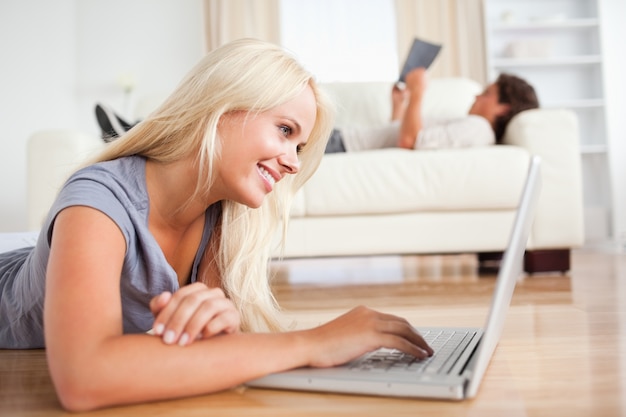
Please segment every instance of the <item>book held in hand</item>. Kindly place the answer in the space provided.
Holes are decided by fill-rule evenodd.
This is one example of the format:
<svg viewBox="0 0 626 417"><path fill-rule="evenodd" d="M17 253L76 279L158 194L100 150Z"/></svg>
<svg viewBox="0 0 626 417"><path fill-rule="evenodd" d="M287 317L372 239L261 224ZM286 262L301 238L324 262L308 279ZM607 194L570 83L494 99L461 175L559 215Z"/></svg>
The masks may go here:
<svg viewBox="0 0 626 417"><path fill-rule="evenodd" d="M428 42L415 38L413 42L403 67L398 81L404 83L406 75L414 68L423 67L427 69L430 66L437 56L442 46Z"/></svg>

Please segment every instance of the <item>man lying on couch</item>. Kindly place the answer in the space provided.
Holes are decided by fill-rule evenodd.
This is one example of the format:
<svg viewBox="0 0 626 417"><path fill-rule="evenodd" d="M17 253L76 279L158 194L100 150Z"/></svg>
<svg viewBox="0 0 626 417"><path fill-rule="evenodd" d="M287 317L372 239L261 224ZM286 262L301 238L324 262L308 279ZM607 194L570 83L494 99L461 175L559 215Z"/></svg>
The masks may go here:
<svg viewBox="0 0 626 417"><path fill-rule="evenodd" d="M362 151L381 148L398 147L409 149L430 149L480 146L501 143L507 124L516 114L528 109L538 108L539 104L534 88L524 80L511 74L502 74L480 94L476 98L466 117L448 120L431 120L422 118L422 101L427 85L427 76L424 68L416 68L407 75L405 88L400 88L397 84L392 87L392 119L389 124L378 127L352 127L333 130L326 149L326 153Z"/></svg>

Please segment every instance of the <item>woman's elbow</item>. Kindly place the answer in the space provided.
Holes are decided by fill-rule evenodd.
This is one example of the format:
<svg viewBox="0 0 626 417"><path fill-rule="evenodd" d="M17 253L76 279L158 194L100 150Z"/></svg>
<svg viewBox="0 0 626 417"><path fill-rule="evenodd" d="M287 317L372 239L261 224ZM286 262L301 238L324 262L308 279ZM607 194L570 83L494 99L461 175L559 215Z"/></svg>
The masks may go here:
<svg viewBox="0 0 626 417"><path fill-rule="evenodd" d="M65 410L72 412L79 412L90 411L101 407L106 406L102 388L94 379L95 375L93 373L80 371L74 372L64 370L63 372L51 373L52 380L60 403Z"/></svg>
<svg viewBox="0 0 626 417"><path fill-rule="evenodd" d="M79 387L72 387L63 385L56 387L57 396L62 407L69 412L84 412L94 410L101 406L98 402L91 400L91 395Z"/></svg>

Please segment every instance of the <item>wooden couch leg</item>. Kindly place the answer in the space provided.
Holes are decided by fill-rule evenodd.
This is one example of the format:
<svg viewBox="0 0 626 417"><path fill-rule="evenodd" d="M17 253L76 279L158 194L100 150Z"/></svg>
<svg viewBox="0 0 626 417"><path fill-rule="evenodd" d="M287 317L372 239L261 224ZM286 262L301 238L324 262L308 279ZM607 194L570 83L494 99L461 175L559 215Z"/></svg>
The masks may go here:
<svg viewBox="0 0 626 417"><path fill-rule="evenodd" d="M503 252L481 252L477 254L478 262L478 271L479 275L488 274L486 275L496 274L498 273L503 255Z"/></svg>
<svg viewBox="0 0 626 417"><path fill-rule="evenodd" d="M544 272L558 272L565 273L570 270L570 249L551 249L549 250L540 250L526 251L524 257L524 271L530 274ZM503 254L503 252L482 252L477 254L478 258L479 274L493 274L498 272Z"/></svg>
<svg viewBox="0 0 626 417"><path fill-rule="evenodd" d="M526 251L524 258L524 270L530 274L542 272L558 272L565 273L570 270L570 249L552 249L550 250L542 250Z"/></svg>

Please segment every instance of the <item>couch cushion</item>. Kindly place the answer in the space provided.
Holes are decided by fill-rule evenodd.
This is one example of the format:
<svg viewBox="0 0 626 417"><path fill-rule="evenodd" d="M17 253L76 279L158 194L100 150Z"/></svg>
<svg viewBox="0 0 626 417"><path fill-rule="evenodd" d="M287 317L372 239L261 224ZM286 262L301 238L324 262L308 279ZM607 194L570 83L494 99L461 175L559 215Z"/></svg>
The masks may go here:
<svg viewBox="0 0 626 417"><path fill-rule="evenodd" d="M318 170L297 194L292 211L292 217L398 213L420 211L496 210L516 208L526 176L530 155L525 149L507 144L480 148L413 151L395 148L362 152L330 154L325 155Z"/></svg>

